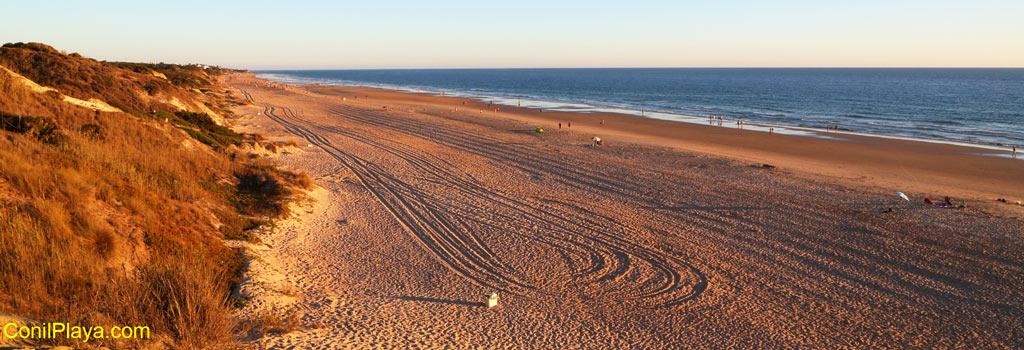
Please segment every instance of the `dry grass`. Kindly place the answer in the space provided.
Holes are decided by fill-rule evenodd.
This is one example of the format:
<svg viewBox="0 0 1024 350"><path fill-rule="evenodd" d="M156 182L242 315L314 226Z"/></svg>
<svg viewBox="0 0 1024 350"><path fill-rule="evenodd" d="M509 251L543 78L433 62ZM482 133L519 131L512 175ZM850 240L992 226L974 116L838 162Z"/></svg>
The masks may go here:
<svg viewBox="0 0 1024 350"><path fill-rule="evenodd" d="M107 301L117 301L106 303L120 322L128 324L147 324L155 330L169 336L180 349L198 349L221 348L231 346L235 340L234 335L239 324L231 315L229 296L223 292L233 271L211 268L208 264L212 257L201 255L171 257L136 270L134 274L114 281L107 292Z"/></svg>
<svg viewBox="0 0 1024 350"><path fill-rule="evenodd" d="M58 94L31 92L8 75L0 73L0 117L20 124L0 130L0 253L0 311L47 320L63 320L96 325L130 324L151 326L154 335L175 348L198 349L230 346L238 329L231 315L228 298L244 264L239 253L224 247L221 240L230 231L237 235L261 222L258 217L279 217L292 194L287 184L309 185L307 176L277 171L271 164L251 163L250 158L213 150L195 141L175 125L135 114L97 112L62 102ZM72 58L53 52L5 48L0 50L13 57L38 51L48 59ZM116 72L111 79L126 80L122 86L136 86L132 73ZM122 91L121 99L136 98L139 106L148 103L135 94ZM110 342L115 348L132 348L146 344ZM38 131L41 125L60 138L48 139ZM109 67L92 70L90 74L105 75ZM198 115L190 114L184 116L205 124ZM32 66L36 74L45 74L45 68ZM81 82L63 82L71 87Z"/></svg>
<svg viewBox="0 0 1024 350"><path fill-rule="evenodd" d="M286 311L279 308L273 308L268 310L264 310L261 314L257 316L253 322L251 332L261 336L269 334L286 334L298 330L302 328L301 322L298 317L297 313L293 310Z"/></svg>

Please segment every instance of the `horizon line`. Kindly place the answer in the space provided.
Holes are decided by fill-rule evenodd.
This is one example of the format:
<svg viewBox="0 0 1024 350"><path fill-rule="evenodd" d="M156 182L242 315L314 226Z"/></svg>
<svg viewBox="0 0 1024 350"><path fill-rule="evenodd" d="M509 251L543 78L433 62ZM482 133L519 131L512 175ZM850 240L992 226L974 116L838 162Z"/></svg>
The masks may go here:
<svg viewBox="0 0 1024 350"><path fill-rule="evenodd" d="M1024 66L937 66L933 67L923 66L751 66L747 67L737 66L709 67L663 66L609 66L607 67L422 67L418 68L406 67L374 68L231 68L234 69L243 69L251 71L305 71L328 70L475 70L496 69L505 70L528 69L1024 69ZM222 68L230 68L222 66Z"/></svg>

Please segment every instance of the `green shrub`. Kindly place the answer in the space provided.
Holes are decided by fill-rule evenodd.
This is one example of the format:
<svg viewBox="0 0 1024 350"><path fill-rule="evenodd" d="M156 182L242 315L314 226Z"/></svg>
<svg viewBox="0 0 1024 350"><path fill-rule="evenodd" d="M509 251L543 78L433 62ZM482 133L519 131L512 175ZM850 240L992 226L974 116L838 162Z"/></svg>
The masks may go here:
<svg viewBox="0 0 1024 350"><path fill-rule="evenodd" d="M46 118L14 115L0 112L0 128L7 131L28 135L46 144L54 145L58 143L60 138L59 129L55 122L51 118Z"/></svg>
<svg viewBox="0 0 1024 350"><path fill-rule="evenodd" d="M156 115L160 118L166 118L173 121L178 125L183 127L187 133L202 143L212 146L220 147L241 144L243 140L243 136L226 127L217 124L205 113L197 113L185 111L179 111L174 113L172 118L169 113L158 112Z"/></svg>
<svg viewBox="0 0 1024 350"><path fill-rule="evenodd" d="M96 124L89 123L81 126L80 128L80 132L85 135L91 138L99 140L103 140L103 137L100 125Z"/></svg>
<svg viewBox="0 0 1024 350"><path fill-rule="evenodd" d="M19 43L6 43L1 47L8 48L18 48L27 49L39 52L58 53L58 51L52 47L44 44L31 42L29 43L17 42Z"/></svg>

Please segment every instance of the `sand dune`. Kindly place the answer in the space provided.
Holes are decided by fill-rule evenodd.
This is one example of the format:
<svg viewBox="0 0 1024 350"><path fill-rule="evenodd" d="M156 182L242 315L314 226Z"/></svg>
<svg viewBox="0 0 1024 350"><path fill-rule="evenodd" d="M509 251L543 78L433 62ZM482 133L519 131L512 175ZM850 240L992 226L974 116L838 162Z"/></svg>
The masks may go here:
<svg viewBox="0 0 1024 350"><path fill-rule="evenodd" d="M64 102L91 109L96 111L111 112L121 112L121 110L112 106L101 100L97 99L82 100L69 96L61 94L62 98ZM42 86L29 79L6 68L7 67L0 66L2 73L9 75L16 81L35 93L45 93L49 92L60 93L58 90L51 87Z"/></svg>
<svg viewBox="0 0 1024 350"><path fill-rule="evenodd" d="M299 141L304 150L278 157L284 165L308 171L326 191L320 203L261 236L272 271L297 290L293 307L306 327L287 334L266 336L252 342L276 348L722 348L726 347L827 348L927 347L1020 348L1024 304L1021 209L973 200L971 210L946 209L898 201L889 189L825 176L753 167L752 162L610 137L610 147L590 147L590 133L550 130L540 135L531 116L484 113L469 107L454 113L445 103L423 98L397 99L368 93L355 100L345 89L324 89L306 93L253 86L251 76L237 74L227 80L255 103L239 109L242 130L264 133L274 139ZM502 299L498 308L485 309L483 293L498 292Z"/></svg>

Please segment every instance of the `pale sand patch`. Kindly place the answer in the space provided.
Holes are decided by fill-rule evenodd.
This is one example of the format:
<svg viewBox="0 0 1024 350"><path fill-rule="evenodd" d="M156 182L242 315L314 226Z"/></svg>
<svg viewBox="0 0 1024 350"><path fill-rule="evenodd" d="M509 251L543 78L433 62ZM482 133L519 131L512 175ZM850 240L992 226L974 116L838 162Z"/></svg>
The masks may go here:
<svg viewBox="0 0 1024 350"><path fill-rule="evenodd" d="M98 111L111 112L120 112L122 111L98 99L81 100L73 97L61 94L63 101L72 104ZM3 71L28 88L32 91L38 93L56 92L60 94L58 90L54 88L40 85L29 79L2 66L0 67Z"/></svg>
<svg viewBox="0 0 1024 350"><path fill-rule="evenodd" d="M122 112L121 110L108 104L101 100L93 98L86 101L75 98L70 96L64 95L63 100L65 102L73 104L87 108L97 111L110 112Z"/></svg>
<svg viewBox="0 0 1024 350"><path fill-rule="evenodd" d="M52 91L58 92L54 88L42 86L31 80L21 75L10 70L3 66L0 66L0 70L2 70L7 74L11 76L22 84L34 92L41 93Z"/></svg>
<svg viewBox="0 0 1024 350"><path fill-rule="evenodd" d="M273 310L288 310L302 298L302 293L297 284L298 282L294 277L287 274L280 256L272 248L276 237L285 236L293 237L300 232L308 232L313 218L323 212L328 203L329 192L320 186L312 190L303 192L304 199L289 205L290 216L286 219L277 221L272 225L255 229L254 233L259 237L262 242L254 243L239 241L226 241L227 246L244 248L246 256L250 259L238 290L238 294L247 300L244 307L239 310L238 315L244 319L253 320L262 313Z"/></svg>

